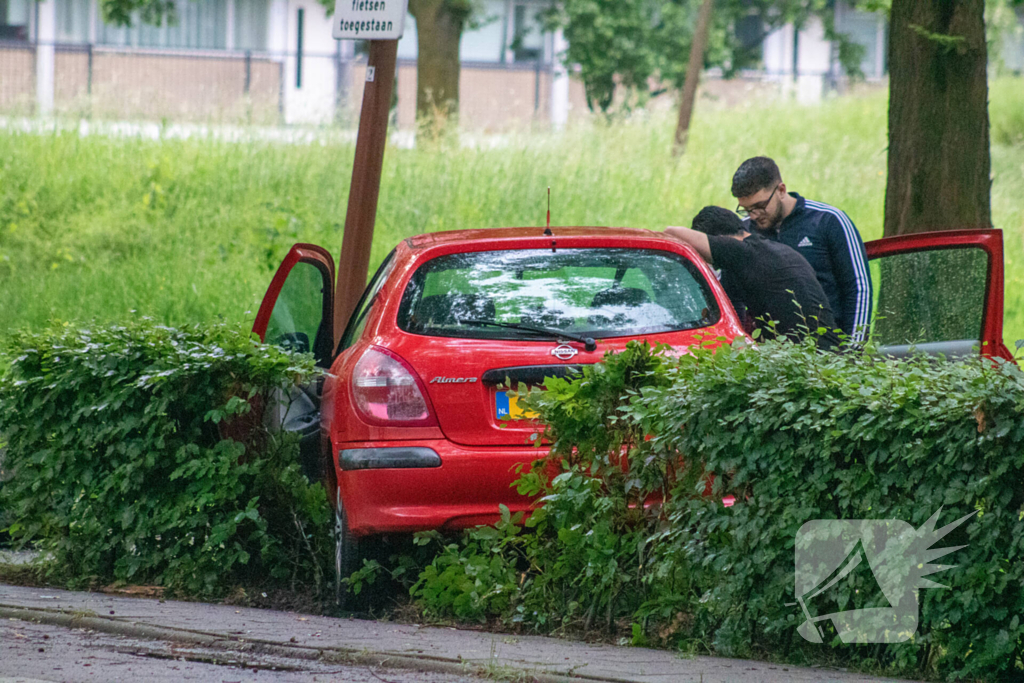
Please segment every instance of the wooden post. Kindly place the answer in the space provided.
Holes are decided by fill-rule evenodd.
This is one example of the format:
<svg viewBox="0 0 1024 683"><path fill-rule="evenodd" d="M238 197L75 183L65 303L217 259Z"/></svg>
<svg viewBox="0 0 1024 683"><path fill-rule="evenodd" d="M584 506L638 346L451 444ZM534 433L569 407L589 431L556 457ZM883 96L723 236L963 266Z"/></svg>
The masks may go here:
<svg viewBox="0 0 1024 683"><path fill-rule="evenodd" d="M363 96L341 253L338 266L334 319L335 348L366 285L380 185L383 159L387 136L388 121L396 69L397 40L372 40L369 44L367 75Z"/></svg>

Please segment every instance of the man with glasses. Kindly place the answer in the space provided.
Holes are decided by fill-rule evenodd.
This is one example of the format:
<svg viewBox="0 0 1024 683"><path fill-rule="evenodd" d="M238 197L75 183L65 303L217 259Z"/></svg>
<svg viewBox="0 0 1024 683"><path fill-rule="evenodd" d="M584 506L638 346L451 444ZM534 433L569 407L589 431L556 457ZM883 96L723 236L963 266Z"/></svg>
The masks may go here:
<svg viewBox="0 0 1024 683"><path fill-rule="evenodd" d="M738 201L737 213L748 220L748 225L759 235L785 244L796 250L810 263L827 297L837 325L852 341L863 341L868 331L871 312L872 288L863 241L856 227L844 212L825 204L805 199L798 194L788 192L775 161L766 157L754 157L743 162L733 177L731 191Z"/></svg>
<svg viewBox="0 0 1024 683"><path fill-rule="evenodd" d="M833 331L835 325L828 300L809 263L795 249L746 231L740 218L733 212L717 206L707 206L693 218L692 228L669 226L664 232L689 245L710 265L733 279L734 292L726 292L732 297L737 294L745 304L759 338L784 337L798 342L809 334L814 336L821 349L832 349L840 341Z"/></svg>

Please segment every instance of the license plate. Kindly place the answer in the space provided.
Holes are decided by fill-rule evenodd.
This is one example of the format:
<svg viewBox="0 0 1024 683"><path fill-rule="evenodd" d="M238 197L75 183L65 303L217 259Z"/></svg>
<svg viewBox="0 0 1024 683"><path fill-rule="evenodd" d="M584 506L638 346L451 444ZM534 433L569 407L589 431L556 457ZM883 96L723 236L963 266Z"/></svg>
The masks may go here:
<svg viewBox="0 0 1024 683"><path fill-rule="evenodd" d="M518 397L514 394L510 395L506 392L502 391L498 391L495 395L496 415L499 420L507 419L516 420L533 419L537 417L536 413L527 409L518 403Z"/></svg>

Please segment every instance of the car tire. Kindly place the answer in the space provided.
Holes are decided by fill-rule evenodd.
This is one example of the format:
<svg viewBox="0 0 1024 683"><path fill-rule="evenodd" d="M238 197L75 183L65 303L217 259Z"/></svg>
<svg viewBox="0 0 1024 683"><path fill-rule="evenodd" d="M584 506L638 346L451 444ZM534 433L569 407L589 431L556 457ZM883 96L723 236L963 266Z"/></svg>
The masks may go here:
<svg viewBox="0 0 1024 683"><path fill-rule="evenodd" d="M358 539L352 536L347 520L347 515L341 497L339 489L335 488L336 493L334 534L335 544L335 600L338 608L343 610L351 606L352 596L345 580L358 568L361 558Z"/></svg>

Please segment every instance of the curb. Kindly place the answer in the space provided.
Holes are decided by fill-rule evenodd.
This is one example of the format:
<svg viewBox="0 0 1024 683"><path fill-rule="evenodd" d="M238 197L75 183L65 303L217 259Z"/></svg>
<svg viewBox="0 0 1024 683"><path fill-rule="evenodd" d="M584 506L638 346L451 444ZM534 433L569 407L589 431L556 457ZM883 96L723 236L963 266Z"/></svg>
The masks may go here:
<svg viewBox="0 0 1024 683"><path fill-rule="evenodd" d="M456 675L474 675L484 678L493 678L493 672L486 666L470 660L393 653L385 651L358 650L341 647L318 648L300 645L292 645L258 639L232 638L213 633L137 623L78 613L0 604L0 618L13 619L69 628L86 628L102 632L145 640L155 640L237 652L250 652L292 659L393 668ZM535 683L578 683L591 680L596 683L634 683L627 679L580 674L555 674L531 670L496 661L496 666L532 676Z"/></svg>

